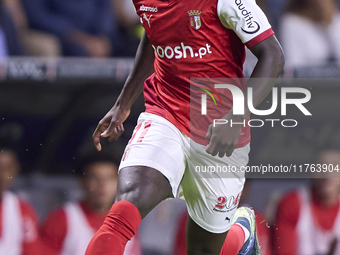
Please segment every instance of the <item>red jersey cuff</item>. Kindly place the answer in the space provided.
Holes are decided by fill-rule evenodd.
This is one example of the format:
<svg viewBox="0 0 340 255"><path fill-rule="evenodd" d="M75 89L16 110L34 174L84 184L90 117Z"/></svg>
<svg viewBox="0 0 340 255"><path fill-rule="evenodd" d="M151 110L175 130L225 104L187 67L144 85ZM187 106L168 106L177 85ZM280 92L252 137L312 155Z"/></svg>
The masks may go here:
<svg viewBox="0 0 340 255"><path fill-rule="evenodd" d="M274 35L274 32L271 28L263 32L259 35L247 42L245 44L249 49L253 47L259 43L273 35Z"/></svg>

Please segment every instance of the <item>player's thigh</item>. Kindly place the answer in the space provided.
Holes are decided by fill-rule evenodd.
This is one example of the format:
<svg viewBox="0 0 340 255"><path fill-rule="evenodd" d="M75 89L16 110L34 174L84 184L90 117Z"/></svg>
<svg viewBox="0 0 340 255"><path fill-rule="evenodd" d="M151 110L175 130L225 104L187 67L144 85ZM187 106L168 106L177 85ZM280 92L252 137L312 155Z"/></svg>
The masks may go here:
<svg viewBox="0 0 340 255"><path fill-rule="evenodd" d="M154 206L162 200L170 196L176 197L179 189L180 182L183 177L185 166L185 157L182 144L180 131L168 121L161 117L152 114L142 113L138 119L138 123L128 144L123 155L119 168L118 193L119 198L127 197L140 205L145 207L141 211L149 211L149 208ZM168 190L170 186L170 195Z"/></svg>
<svg viewBox="0 0 340 255"><path fill-rule="evenodd" d="M129 166L131 167L126 167L120 170L118 180L118 184L116 198L117 201L124 200L129 201L137 207L143 219L158 203L167 198L172 196L172 189L170 184L168 180L162 173L155 169L145 166Z"/></svg>
<svg viewBox="0 0 340 255"><path fill-rule="evenodd" d="M249 145L245 147L236 149L231 157L226 157L220 158L217 156L214 157L206 153L204 145L191 144L191 152L188 158L188 165L181 184L188 210L188 214L195 223L204 229L212 233L224 233L230 228L243 188L245 180L244 173L239 172L241 165L246 165L248 161ZM234 166L235 172L229 171L229 166Z"/></svg>
<svg viewBox="0 0 340 255"><path fill-rule="evenodd" d="M223 233L212 233L204 229L198 225L188 216L187 227L187 255L219 255L223 244L227 234L227 232Z"/></svg>

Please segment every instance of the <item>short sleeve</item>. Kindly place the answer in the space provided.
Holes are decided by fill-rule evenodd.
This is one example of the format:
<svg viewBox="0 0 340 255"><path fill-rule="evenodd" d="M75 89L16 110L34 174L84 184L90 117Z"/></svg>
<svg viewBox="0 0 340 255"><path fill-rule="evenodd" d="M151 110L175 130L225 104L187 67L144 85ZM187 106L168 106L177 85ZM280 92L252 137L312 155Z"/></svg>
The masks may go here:
<svg viewBox="0 0 340 255"><path fill-rule="evenodd" d="M274 34L270 24L266 16L258 5L256 4L255 0L218 0L217 9L217 13L222 24L227 28L233 30L247 47L250 48L261 42Z"/></svg>

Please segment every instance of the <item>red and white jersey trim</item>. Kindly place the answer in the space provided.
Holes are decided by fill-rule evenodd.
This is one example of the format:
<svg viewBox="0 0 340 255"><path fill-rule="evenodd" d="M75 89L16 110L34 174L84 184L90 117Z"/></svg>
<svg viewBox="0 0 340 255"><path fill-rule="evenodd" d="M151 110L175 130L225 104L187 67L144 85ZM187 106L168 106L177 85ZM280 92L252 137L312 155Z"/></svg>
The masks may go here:
<svg viewBox="0 0 340 255"><path fill-rule="evenodd" d="M319 226L315 217L312 207L311 194L307 189L304 188L299 191L299 195L301 204L301 208L297 225L298 245L298 250L297 254L328 254L329 249L333 241L340 238L340 214L337 215L334 222L333 228L329 230L326 230ZM338 244L333 254L340 254L340 248Z"/></svg>
<svg viewBox="0 0 340 255"><path fill-rule="evenodd" d="M226 28L231 29L235 32L244 44L252 40L268 30L270 30L270 33L267 32L266 35L272 35L275 33L271 30L271 26L266 16L261 9L256 3L255 0L218 0L217 7L217 13L222 23ZM254 41L258 43L265 39L262 34L262 38ZM256 45L253 43L248 46L247 47Z"/></svg>
<svg viewBox="0 0 340 255"><path fill-rule="evenodd" d="M24 238L24 234L22 230L22 220L21 222L22 217L20 209L20 203L18 197L14 194L10 192L6 192L3 196L2 201L3 205L2 206L2 234L0 240L0 254L13 255L18 255L22 253L22 243Z"/></svg>

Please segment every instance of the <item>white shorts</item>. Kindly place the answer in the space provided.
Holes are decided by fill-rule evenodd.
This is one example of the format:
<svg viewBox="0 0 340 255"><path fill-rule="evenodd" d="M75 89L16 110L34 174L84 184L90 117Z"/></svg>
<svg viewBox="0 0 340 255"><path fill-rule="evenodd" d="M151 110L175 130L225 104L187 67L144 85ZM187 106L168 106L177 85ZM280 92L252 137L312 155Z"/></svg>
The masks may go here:
<svg viewBox="0 0 340 255"><path fill-rule="evenodd" d="M138 123L126 148L120 164L119 169L130 166L147 166L155 169L159 171L169 180L174 197L184 197L186 202L189 214L193 221L207 231L214 233L222 233L227 231L230 227L233 216L237 208L245 180L244 173L240 172L240 168L248 163L248 156L250 149L250 145L235 149L231 157L224 157L212 156L205 152L205 146L195 142L178 130L172 123L161 117L150 113L143 113L139 116Z"/></svg>

